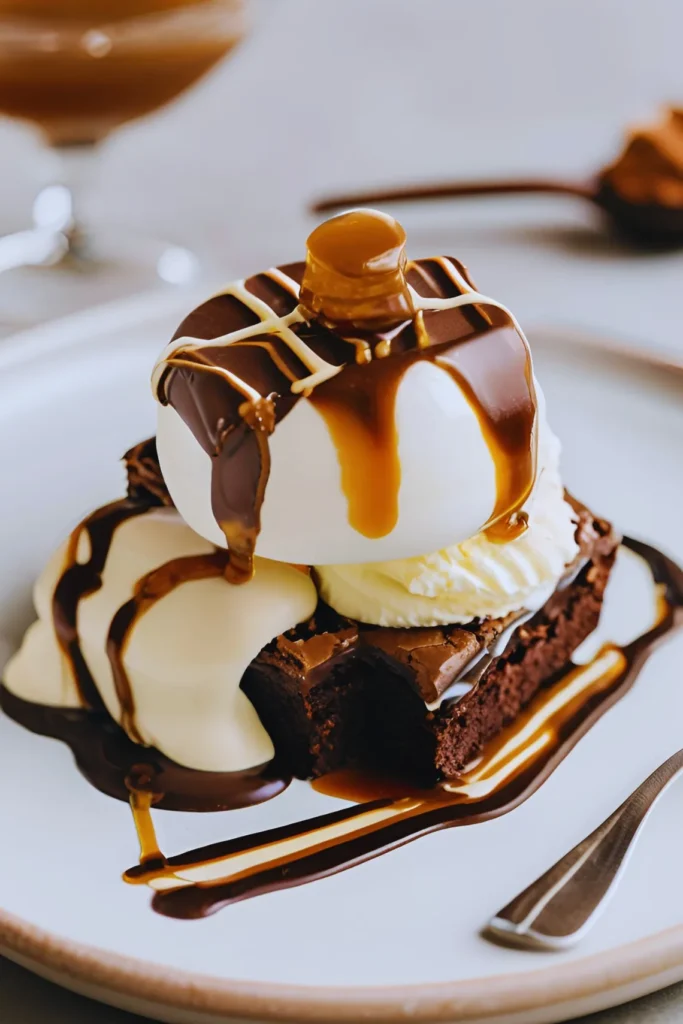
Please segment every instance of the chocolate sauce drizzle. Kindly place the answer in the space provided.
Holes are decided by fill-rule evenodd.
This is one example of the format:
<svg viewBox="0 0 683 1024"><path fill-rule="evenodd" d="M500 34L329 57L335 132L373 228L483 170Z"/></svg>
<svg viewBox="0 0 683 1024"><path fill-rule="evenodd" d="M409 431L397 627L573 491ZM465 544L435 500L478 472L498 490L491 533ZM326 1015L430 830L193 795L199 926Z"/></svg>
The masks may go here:
<svg viewBox="0 0 683 1024"><path fill-rule="evenodd" d="M9 716L32 731L62 740L71 748L80 771L98 790L125 801L135 792L150 792L154 805L175 810L211 811L238 808L271 799L285 789L291 779L274 762L237 772L200 772L179 765L154 748L146 747L136 722L134 694L124 664L125 649L139 619L158 601L186 582L224 576L229 552L221 550L173 559L143 576L136 584L133 596L119 608L112 618L106 644L120 710L120 721L116 723L107 710L81 650L77 624L79 602L101 588L106 562L116 530L131 518L148 513L152 507L165 503L161 494L144 499L123 498L97 510L74 531L69 540L64 568L53 595L53 622L58 641L67 658L83 705L82 709L48 707L25 701L0 686L0 705ZM79 548L85 535L89 540L88 560L79 562ZM130 462L135 450L127 455Z"/></svg>
<svg viewBox="0 0 683 1024"><path fill-rule="evenodd" d="M70 536L63 571L54 592L52 606L54 627L58 642L70 665L83 707L100 711L104 709L102 699L81 651L77 622L78 607L81 599L98 591L102 585L102 575L113 537L118 526L129 519L148 511L149 505L125 498L101 507L85 519ZM89 556L85 562L79 561L79 547L84 537L89 541Z"/></svg>
<svg viewBox="0 0 683 1024"><path fill-rule="evenodd" d="M431 361L451 375L476 413L496 467L497 501L486 529L493 540L510 541L526 528L525 517L520 512L533 487L536 469L536 404L529 348L512 315L501 305L476 292L460 262L443 256L406 263L403 230L393 219L372 211L356 211L324 223L310 236L308 261L277 268L235 284L194 311L183 323L154 372L158 399L176 410L213 461L211 506L230 547L229 577L233 583L249 579L270 466L268 437L299 400L307 397L324 418L337 449L350 523L362 535L375 538L388 535L397 523L400 474L394 413L396 392L407 370L417 361Z"/></svg>
<svg viewBox="0 0 683 1024"><path fill-rule="evenodd" d="M140 617L158 601L164 598L180 585L187 582L224 576L228 558L227 551L217 549L209 553L180 557L169 561L143 576L135 585L133 597L120 607L112 619L106 642L106 649L111 666L117 695L121 711L121 726L134 742L145 745L136 723L134 694L124 664L126 646Z"/></svg>
<svg viewBox="0 0 683 1024"><path fill-rule="evenodd" d="M591 663L564 671L551 687L539 694L524 714L486 749L483 759L464 774L429 791L407 790L396 792L396 780L388 785L378 784L377 797L350 808L166 858L146 859L126 872L123 879L132 884L147 884L156 890L151 904L158 913L177 918L204 917L230 904L257 895L308 882L353 866L437 829L486 821L512 810L536 791L589 728L630 689L648 656L667 634L683 625L683 570L653 547L628 538L623 543L647 562L658 590L659 615L654 627L625 647L606 644ZM333 776L314 783L321 791L354 799L366 799L368 779L358 781L346 776L338 785ZM153 832L149 807L134 806L134 814L143 849Z"/></svg>
<svg viewBox="0 0 683 1024"><path fill-rule="evenodd" d="M460 180L409 185L357 193L331 196L316 201L311 208L315 214L343 208L398 202L427 201L501 195L554 194L571 196L590 202L609 218L613 226L623 238L642 248L666 249L681 246L683 238L683 108L666 108L658 122L636 127L626 135L624 148L613 163L585 181L537 178L472 181Z"/></svg>

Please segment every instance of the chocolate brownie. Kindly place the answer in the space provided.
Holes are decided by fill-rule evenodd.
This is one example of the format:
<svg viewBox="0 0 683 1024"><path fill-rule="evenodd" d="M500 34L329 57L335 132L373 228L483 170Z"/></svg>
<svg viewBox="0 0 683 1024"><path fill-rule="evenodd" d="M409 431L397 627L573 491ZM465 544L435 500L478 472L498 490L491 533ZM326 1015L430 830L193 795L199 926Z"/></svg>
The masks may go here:
<svg viewBox="0 0 683 1024"><path fill-rule="evenodd" d="M565 667L575 649L596 627L618 540L609 526L576 502L578 557L545 605L533 617L477 620L463 626L403 629L376 628L343 618L321 603L312 620L271 641L246 671L242 685L273 739L279 755L298 777L318 776L351 765L408 776L426 784L458 773L505 725L511 723L528 702Z"/></svg>

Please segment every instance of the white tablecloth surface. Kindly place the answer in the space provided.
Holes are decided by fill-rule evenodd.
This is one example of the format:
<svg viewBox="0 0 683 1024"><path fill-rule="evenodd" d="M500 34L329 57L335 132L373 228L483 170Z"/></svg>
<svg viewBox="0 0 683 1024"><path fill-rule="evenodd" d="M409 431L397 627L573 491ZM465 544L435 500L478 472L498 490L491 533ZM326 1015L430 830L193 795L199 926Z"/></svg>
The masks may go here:
<svg viewBox="0 0 683 1024"><path fill-rule="evenodd" d="M602 165L618 147L622 125L635 118L650 116L661 101L683 101L681 50L683 7L678 0L480 0L475 4L453 0L259 0L252 36L232 60L166 112L122 131L102 148L99 189L92 205L92 217L193 244L226 278L299 257L312 220L304 213L307 199L328 190L417 178L534 173L583 175ZM591 210L568 198L536 198L401 209L414 256L444 250L466 259L482 289L510 303L524 323L569 323L636 344L683 354L683 256L635 256L601 239ZM123 1024L138 1019L65 992L0 959L0 1024ZM3 188L0 197L0 231L19 230L27 221L37 179L45 172L36 138L17 123L0 122ZM683 1020L683 985L587 1020L602 1024L667 1024ZM30 276L0 279L0 301L19 298L36 318ZM89 302L108 297L94 280L87 286ZM65 310L76 304L64 287Z"/></svg>

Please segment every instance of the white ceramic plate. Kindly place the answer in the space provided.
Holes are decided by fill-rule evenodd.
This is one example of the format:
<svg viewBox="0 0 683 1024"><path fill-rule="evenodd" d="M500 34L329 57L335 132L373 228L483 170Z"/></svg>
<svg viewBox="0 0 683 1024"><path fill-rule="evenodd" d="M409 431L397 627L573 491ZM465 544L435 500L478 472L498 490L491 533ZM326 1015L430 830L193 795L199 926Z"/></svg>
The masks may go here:
<svg viewBox="0 0 683 1024"><path fill-rule="evenodd" d="M0 719L0 952L55 981L96 998L166 1021L207 1022L248 1020L431 1020L504 1024L543 1024L612 1005L683 978L683 894L679 871L683 788L674 789L655 811L613 903L580 947L564 954L541 955L490 946L477 933L489 916L606 816L650 770L683 743L682 636L655 653L633 690L597 724L540 790L515 812L484 824L433 834L365 865L322 881L243 902L199 922L174 921L152 913L147 889L123 885L120 873L136 861L137 847L129 809L95 791L79 776L65 747ZM154 409L147 382L151 364L181 311L140 301L33 332L0 348L0 631L12 647L30 618L30 583L56 541L89 509L121 492L124 477L117 460L125 447L153 430ZM566 482L576 494L628 532L653 542L683 561L681 446L683 442L683 369L592 348L571 337L536 331L535 354L555 427L564 440ZM330 809L339 803L299 783L270 804L236 812L202 815L155 812L162 848L171 853ZM609 596L611 630L640 599L628 571Z"/></svg>

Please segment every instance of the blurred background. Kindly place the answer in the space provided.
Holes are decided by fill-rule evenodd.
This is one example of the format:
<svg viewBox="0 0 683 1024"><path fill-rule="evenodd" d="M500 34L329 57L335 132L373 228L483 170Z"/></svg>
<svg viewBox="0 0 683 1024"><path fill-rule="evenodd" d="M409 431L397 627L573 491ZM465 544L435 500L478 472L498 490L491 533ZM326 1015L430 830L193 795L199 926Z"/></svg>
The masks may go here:
<svg viewBox="0 0 683 1024"><path fill-rule="evenodd" d="M157 285L156 269L166 241L173 246L162 276L178 284L201 272L206 280L219 280L299 257L313 221L305 212L312 198L328 192L419 180L527 175L580 178L597 171L617 153L627 125L655 117L661 104L683 102L683 71L680 58L683 7L675 0L522 0L480 0L475 6L456 0L218 0L0 0L0 109L29 119L0 118L2 173L0 231L5 234L29 227L33 208L40 224L54 225L70 213L64 194L44 186L74 182L78 214L105 251L97 273L88 269L11 271L0 275L0 330L5 332L79 307ZM639 258L604 235L596 210L572 197L534 196L399 206L394 209L408 229L412 255L447 250L468 261L480 286L512 304L519 316L621 332L641 342L652 333L662 345L676 343L664 328L654 329L643 303L625 283L655 280L667 299L681 267L675 253ZM198 83L170 105L128 124L128 117L152 108L198 78ZM14 26L32 13L35 35L22 38ZM575 287L585 289L584 309L576 310ZM543 289L535 281L542 266Z"/></svg>

